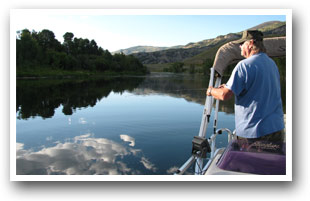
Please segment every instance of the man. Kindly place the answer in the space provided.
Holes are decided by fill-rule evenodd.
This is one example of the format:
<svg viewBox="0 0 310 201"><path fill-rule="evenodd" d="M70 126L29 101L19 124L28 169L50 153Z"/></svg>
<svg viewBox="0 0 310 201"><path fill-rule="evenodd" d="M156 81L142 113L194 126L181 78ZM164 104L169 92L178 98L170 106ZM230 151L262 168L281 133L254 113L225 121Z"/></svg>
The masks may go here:
<svg viewBox="0 0 310 201"><path fill-rule="evenodd" d="M226 100L235 95L235 114L236 134L239 138L243 138L255 140L280 141L284 141L284 126L282 104L281 98L280 79L278 69L274 61L265 54L265 48L263 44L263 36L262 32L255 30L248 30L243 32L242 39L232 42L240 44L241 51L241 55L246 58L238 63L234 69L227 83L222 85L218 88L209 87L206 94L220 100Z"/></svg>

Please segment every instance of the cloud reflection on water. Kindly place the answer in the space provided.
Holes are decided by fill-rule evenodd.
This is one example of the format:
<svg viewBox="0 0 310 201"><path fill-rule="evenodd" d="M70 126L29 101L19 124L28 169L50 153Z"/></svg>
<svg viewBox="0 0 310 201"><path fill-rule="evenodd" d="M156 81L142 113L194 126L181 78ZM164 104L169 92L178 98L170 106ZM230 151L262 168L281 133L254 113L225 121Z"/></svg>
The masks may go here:
<svg viewBox="0 0 310 201"><path fill-rule="evenodd" d="M127 135L122 134L121 136L120 134L120 137L123 141L128 142L130 142L129 146L130 146L134 147L135 145L135 139Z"/></svg>
<svg viewBox="0 0 310 201"><path fill-rule="evenodd" d="M21 175L30 174L34 175L43 174L55 174L78 175L97 175L102 174L107 175L130 174L141 174L141 171L147 170L149 171L156 172L157 168L147 159L143 155L141 150L132 148L135 146L135 139L127 135L120 135L121 139L126 142L130 142L129 147L123 145L114 141L104 138L93 138L91 133L88 134L77 136L70 140L62 143L58 141L55 146L42 149L38 151L28 150L24 150L24 144L20 143L16 144L17 175ZM139 166L134 167L130 166L133 162ZM126 163L125 161L130 161L130 163Z"/></svg>

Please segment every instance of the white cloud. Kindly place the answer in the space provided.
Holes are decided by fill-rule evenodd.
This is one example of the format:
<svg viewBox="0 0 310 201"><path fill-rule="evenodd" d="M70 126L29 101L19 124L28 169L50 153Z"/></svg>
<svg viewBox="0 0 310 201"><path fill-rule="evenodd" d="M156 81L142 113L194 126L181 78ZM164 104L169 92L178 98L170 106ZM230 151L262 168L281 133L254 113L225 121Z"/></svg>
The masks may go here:
<svg viewBox="0 0 310 201"><path fill-rule="evenodd" d="M130 142L129 146L130 146L134 147L135 145L135 139L134 138L124 134L121 134L120 137L123 141L128 142Z"/></svg>
<svg viewBox="0 0 310 201"><path fill-rule="evenodd" d="M50 141L54 138L52 136L48 136L47 138L46 136L46 141Z"/></svg>
<svg viewBox="0 0 310 201"><path fill-rule="evenodd" d="M82 117L78 119L80 120L78 121L80 125L81 124L86 124L88 122L85 120L86 119Z"/></svg>
<svg viewBox="0 0 310 201"><path fill-rule="evenodd" d="M179 168L175 166L174 166L170 168L166 171L167 173L168 174L172 174L176 173Z"/></svg>
<svg viewBox="0 0 310 201"><path fill-rule="evenodd" d="M151 170L154 172L158 171L157 170L157 169L154 164L151 163L147 158L143 157L142 157L140 162L143 164L146 169Z"/></svg>
<svg viewBox="0 0 310 201"><path fill-rule="evenodd" d="M119 159L128 156L134 156L131 160L141 161L146 168L155 171L153 164L143 157L141 159L137 154L140 150L126 147L111 140L103 138L94 138L91 133L84 134L86 135L77 136L71 140L63 143L57 143L54 147L42 148L40 151L24 150L24 144L20 143L16 143L17 163L17 174L71 174L75 175L96 174L138 174L141 170L136 170L131 168L124 162Z"/></svg>

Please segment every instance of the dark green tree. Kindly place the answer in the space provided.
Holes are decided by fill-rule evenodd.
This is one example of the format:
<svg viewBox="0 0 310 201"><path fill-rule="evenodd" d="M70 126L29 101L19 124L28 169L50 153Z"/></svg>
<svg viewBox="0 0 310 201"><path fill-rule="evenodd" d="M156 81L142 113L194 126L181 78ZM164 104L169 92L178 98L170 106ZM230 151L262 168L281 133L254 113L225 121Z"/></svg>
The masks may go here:
<svg viewBox="0 0 310 201"><path fill-rule="evenodd" d="M169 68L169 71L172 72L176 73L180 73L185 71L184 67L183 69L184 63L182 62L174 62L176 63L172 63Z"/></svg>
<svg viewBox="0 0 310 201"><path fill-rule="evenodd" d="M39 32L37 36L38 38L38 43L42 49L43 51L47 51L47 49L53 49L51 50L61 51L62 48L60 43L59 41L55 39L55 36L53 32L45 29L40 32Z"/></svg>
<svg viewBox="0 0 310 201"><path fill-rule="evenodd" d="M214 60L210 59L206 59L203 63L202 70L204 75L208 75L210 71L210 68L213 66Z"/></svg>
<svg viewBox="0 0 310 201"><path fill-rule="evenodd" d="M75 71L76 70L97 71L101 71L128 72L146 73L147 71L146 67L135 57L122 54L117 54L113 55L108 51L98 46L95 40L92 40L80 38L75 38L73 33L67 31L63 36L64 40L63 45L58 41L52 31L45 29L40 32L30 31L26 29L17 32L16 43L16 47L17 71L24 67L29 67L28 70L46 67L46 69L58 69Z"/></svg>
<svg viewBox="0 0 310 201"><path fill-rule="evenodd" d="M17 67L27 67L31 66L31 64L35 63L32 61L37 61L38 55L38 54L40 51L39 45L38 45L37 41L33 38L31 32L27 29L25 29L18 33L18 38L16 42L16 57Z"/></svg>
<svg viewBox="0 0 310 201"><path fill-rule="evenodd" d="M64 48L66 51L68 55L72 54L72 49L74 48L73 44L73 40L74 34L70 32L66 32L63 36L64 40L63 47L64 45Z"/></svg>
<svg viewBox="0 0 310 201"><path fill-rule="evenodd" d="M195 72L195 65L194 64L190 64L189 68L189 72L190 74L194 74Z"/></svg>

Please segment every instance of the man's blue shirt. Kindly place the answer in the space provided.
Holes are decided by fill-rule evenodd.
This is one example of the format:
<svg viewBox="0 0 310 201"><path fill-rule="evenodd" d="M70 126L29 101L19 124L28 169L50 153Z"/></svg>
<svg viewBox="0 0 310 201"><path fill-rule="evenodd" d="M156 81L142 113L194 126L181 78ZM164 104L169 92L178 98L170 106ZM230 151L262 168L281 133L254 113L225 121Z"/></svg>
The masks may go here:
<svg viewBox="0 0 310 201"><path fill-rule="evenodd" d="M239 62L234 69L230 78L226 85L228 89L232 90L235 96L235 114L236 134L241 137L250 138L257 138L284 129L283 113L282 106L281 95L280 78L278 69L274 61L264 53L259 53L252 56Z"/></svg>

